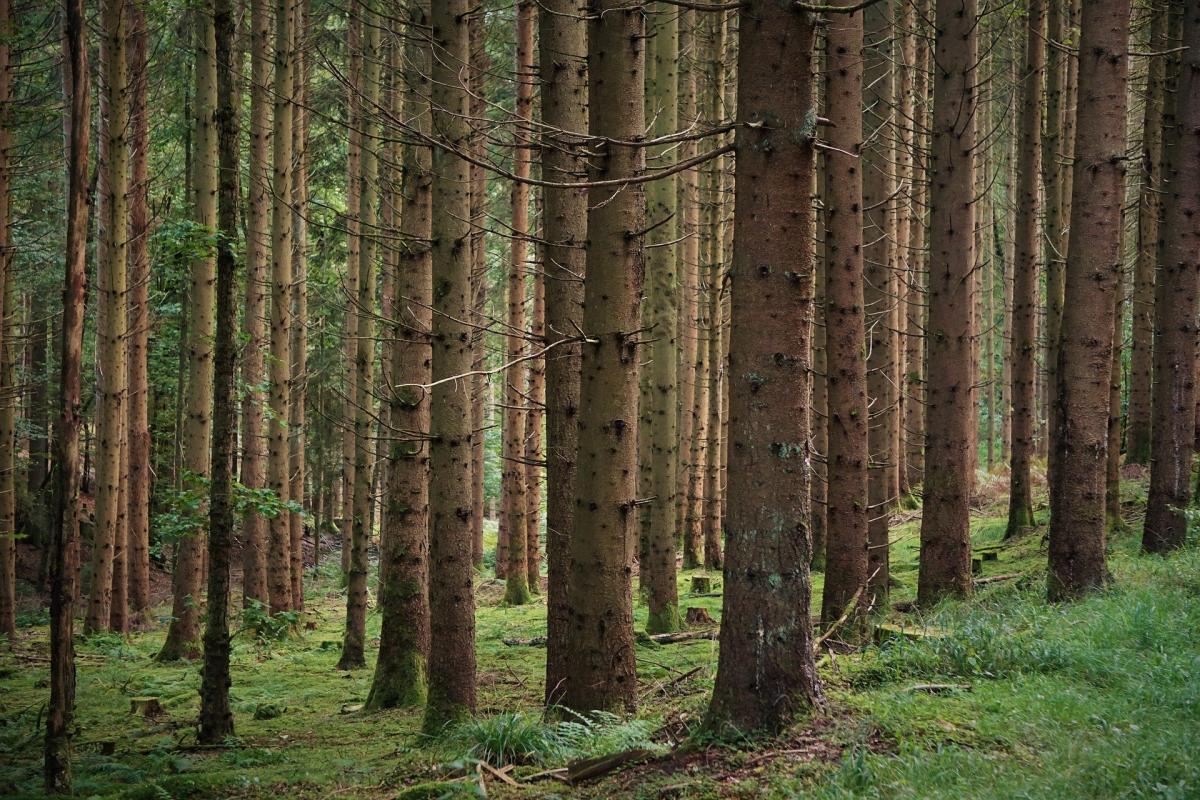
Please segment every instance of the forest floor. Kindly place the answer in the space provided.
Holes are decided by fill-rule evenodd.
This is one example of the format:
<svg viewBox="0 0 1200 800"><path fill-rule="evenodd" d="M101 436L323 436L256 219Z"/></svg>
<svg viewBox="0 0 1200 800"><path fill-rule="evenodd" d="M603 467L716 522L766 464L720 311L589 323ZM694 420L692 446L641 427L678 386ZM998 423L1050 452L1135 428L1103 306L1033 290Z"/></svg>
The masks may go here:
<svg viewBox="0 0 1200 800"><path fill-rule="evenodd" d="M130 637L98 636L79 641L76 790L83 797L453 798L457 797L718 798L728 797L1079 798L1200 797L1200 553L1193 547L1166 560L1137 553L1145 480L1132 474L1124 487L1128 528L1111 539L1111 589L1075 604L1051 606L1044 602L1045 527L1004 544L1004 478L984 478L973 522L974 547L997 555L982 562L983 577L1012 576L980 584L972 601L947 603L928 614L893 611L891 623L920 631L860 650L821 658L828 706L773 740L710 739L698 731L717 665L717 642L705 638L670 644L639 641L640 710L634 720L603 717L547 722L541 716L543 648L502 642L544 633L545 601L518 608L502 607L503 584L481 580L478 615L479 720L433 740L421 737L419 711L362 712L372 671L337 672L345 599L332 572L312 576L307 601L312 630L264 642L244 632L235 639L232 694L238 736L221 749L196 747L199 664L158 664L151 659L162 641L162 627ZM48 670L45 620L27 616L13 651L0 653L0 793L36 796ZM919 511L898 514L893 539L893 600L902 606L915 595ZM566 785L564 768L571 760L642 748L642 760L575 787ZM720 617L720 597L689 597L691 574L680 575L681 604ZM133 698L156 697L163 710L150 718L130 711ZM370 614L369 635L378 637L379 615ZM815 574L814 604L819 603L821 575ZM639 603L635 618L644 625L646 608Z"/></svg>

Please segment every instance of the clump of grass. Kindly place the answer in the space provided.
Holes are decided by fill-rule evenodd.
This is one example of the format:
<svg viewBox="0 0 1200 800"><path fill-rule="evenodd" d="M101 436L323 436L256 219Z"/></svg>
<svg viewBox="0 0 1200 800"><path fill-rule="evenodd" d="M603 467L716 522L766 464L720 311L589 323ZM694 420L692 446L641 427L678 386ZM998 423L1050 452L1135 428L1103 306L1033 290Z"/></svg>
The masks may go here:
<svg viewBox="0 0 1200 800"><path fill-rule="evenodd" d="M554 722L546 722L529 713L511 712L488 717L480 717L465 721L451 730L444 743L456 755L485 762L498 768L510 765L545 765L637 748L658 749L650 740L652 729L646 720L625 720L607 712L593 712L587 716L569 712L573 718Z"/></svg>

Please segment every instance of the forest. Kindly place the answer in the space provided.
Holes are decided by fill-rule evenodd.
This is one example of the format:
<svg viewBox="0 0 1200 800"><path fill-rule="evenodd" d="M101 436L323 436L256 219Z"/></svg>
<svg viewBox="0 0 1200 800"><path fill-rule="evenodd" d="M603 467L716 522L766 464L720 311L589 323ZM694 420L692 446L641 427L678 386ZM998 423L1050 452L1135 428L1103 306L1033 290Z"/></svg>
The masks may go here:
<svg viewBox="0 0 1200 800"><path fill-rule="evenodd" d="M0 796L111 798L761 798L1200 798L1200 84L1199 0L0 0Z"/></svg>

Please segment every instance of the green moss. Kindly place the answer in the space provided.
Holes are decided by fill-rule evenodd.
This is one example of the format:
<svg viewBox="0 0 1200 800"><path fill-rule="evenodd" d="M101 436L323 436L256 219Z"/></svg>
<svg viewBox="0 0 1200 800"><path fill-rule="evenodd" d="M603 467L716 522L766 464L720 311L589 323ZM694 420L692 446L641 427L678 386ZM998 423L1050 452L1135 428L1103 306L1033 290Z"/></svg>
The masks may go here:
<svg viewBox="0 0 1200 800"><path fill-rule="evenodd" d="M427 697L427 677L425 656L415 649L411 649L404 653L387 668L377 664L370 691L364 706L370 710L379 710L397 708L419 708L425 704Z"/></svg>
<svg viewBox="0 0 1200 800"><path fill-rule="evenodd" d="M659 612L649 611L645 629L648 634L657 634L678 631L684 626L677 603L667 603Z"/></svg>

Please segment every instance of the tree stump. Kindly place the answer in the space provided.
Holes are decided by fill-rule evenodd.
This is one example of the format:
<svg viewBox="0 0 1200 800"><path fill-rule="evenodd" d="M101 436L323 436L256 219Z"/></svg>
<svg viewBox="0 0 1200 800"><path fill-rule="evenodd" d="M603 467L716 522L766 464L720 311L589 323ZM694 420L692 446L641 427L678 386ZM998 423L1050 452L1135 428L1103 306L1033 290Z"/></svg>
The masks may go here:
<svg viewBox="0 0 1200 800"><path fill-rule="evenodd" d="M686 623L690 626L707 625L714 624L715 621L706 609L701 607L688 607L686 610Z"/></svg>
<svg viewBox="0 0 1200 800"><path fill-rule="evenodd" d="M135 697L130 699L130 714L139 714L145 718L149 719L158 718L166 713L157 697Z"/></svg>
<svg viewBox="0 0 1200 800"><path fill-rule="evenodd" d="M691 578L691 594L703 594L711 592L712 585L710 576L704 575L693 575Z"/></svg>

